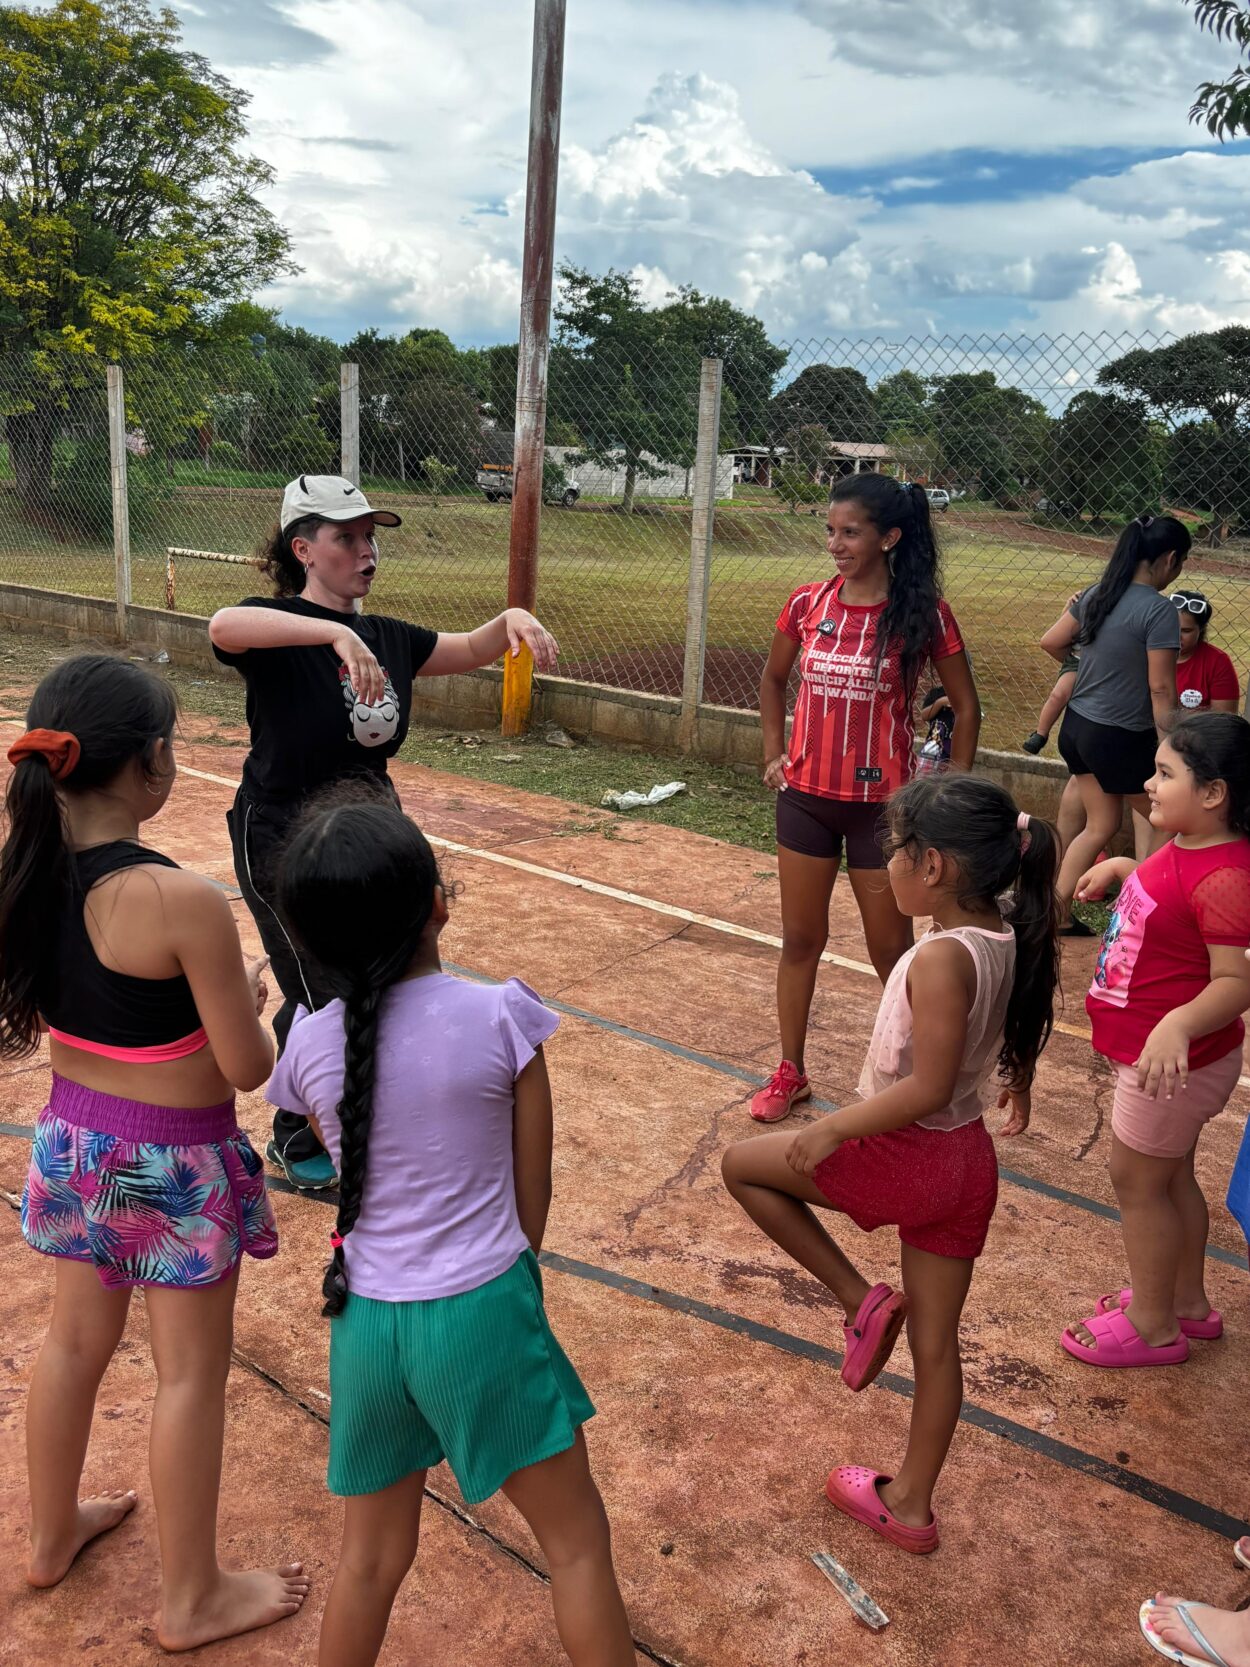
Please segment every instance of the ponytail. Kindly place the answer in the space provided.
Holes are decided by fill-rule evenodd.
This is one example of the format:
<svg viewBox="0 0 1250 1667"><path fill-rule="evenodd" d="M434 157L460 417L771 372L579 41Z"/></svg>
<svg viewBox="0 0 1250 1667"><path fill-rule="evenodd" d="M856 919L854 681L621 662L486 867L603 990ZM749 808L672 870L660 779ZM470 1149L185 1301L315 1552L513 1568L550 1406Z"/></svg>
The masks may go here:
<svg viewBox="0 0 1250 1667"><path fill-rule="evenodd" d="M939 604L941 594L940 557L926 490L916 484L901 485L891 477L873 471L845 476L833 489L830 502L857 502L881 533L898 527L900 536L888 555L889 579L886 604L877 625L874 652L874 674L879 673L885 654L893 647L899 652L902 681L909 704L941 627Z"/></svg>
<svg viewBox="0 0 1250 1667"><path fill-rule="evenodd" d="M962 906L997 906L1016 938L1015 968L998 1067L1006 1081L1021 1088L1031 1081L1037 1059L1052 1032L1055 994L1059 986L1059 945L1054 893L1058 864L1058 835L1048 822L1019 813L1009 794L994 782L966 775L945 773L918 777L893 795L887 807L889 848L906 849L914 861L929 847L954 858L961 880L958 896Z"/></svg>
<svg viewBox="0 0 1250 1667"><path fill-rule="evenodd" d="M1092 644L1106 619L1127 591L1141 562L1151 563L1169 554L1174 554L1183 559L1188 555L1192 541L1188 528L1174 517L1144 514L1130 523L1121 534L1100 578L1089 593L1085 604L1078 642L1082 645Z"/></svg>
<svg viewBox="0 0 1250 1667"><path fill-rule="evenodd" d="M341 1129L339 1176L339 1202L331 1261L325 1269L321 1293L325 1299L322 1315L333 1318L343 1312L348 1293L348 1281L342 1244L357 1222L363 1200L373 1106L378 1018L384 989L366 984L353 990L344 1002L345 1054L343 1093L337 1111Z"/></svg>
<svg viewBox="0 0 1250 1667"><path fill-rule="evenodd" d="M330 1258L323 1278L324 1317L341 1315L350 1291L343 1244L360 1217L367 1177L381 1013L385 993L409 971L433 912L440 878L429 843L388 794L374 786L338 784L312 800L287 845L277 879L278 911L293 937L317 963L322 978L344 1005L344 1064L342 1094L336 1111L341 1127L339 1205Z"/></svg>
<svg viewBox="0 0 1250 1667"><path fill-rule="evenodd" d="M27 711L28 735L10 750L14 766L5 797L6 836L0 854L0 1058L19 1059L34 1053L40 1041L39 1002L55 972L56 925L64 908L80 905L61 795L107 787L132 760L153 775L156 746L171 739L178 711L171 686L135 664L107 655L80 655L67 660L41 681Z"/></svg>
<svg viewBox="0 0 1250 1667"><path fill-rule="evenodd" d="M1036 1063L1053 1030L1054 998L1060 982L1060 952L1055 895L1059 858L1058 834L1049 822L1020 813L1020 859L1013 892L1003 912L1004 921L1012 927L1016 941L1015 968L999 1062L1000 1075L1012 1086L1024 1087L1032 1080Z"/></svg>

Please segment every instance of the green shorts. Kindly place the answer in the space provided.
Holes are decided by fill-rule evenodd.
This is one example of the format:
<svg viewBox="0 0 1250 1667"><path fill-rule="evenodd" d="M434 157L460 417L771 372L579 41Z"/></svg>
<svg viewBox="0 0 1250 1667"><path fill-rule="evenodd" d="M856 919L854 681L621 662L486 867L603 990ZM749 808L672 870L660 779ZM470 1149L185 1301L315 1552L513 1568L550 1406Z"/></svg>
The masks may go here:
<svg viewBox="0 0 1250 1667"><path fill-rule="evenodd" d="M477 1504L492 1495L516 1471L569 1449L579 1428L596 1410L550 1328L543 1305L541 1275L536 1257L528 1248L506 1272L476 1289L448 1297L422 1301L388 1302L349 1293L344 1311L331 1322L330 1369L331 1406L328 1487L334 1495L353 1496L382 1491L417 1470L448 1460L466 1503Z"/></svg>

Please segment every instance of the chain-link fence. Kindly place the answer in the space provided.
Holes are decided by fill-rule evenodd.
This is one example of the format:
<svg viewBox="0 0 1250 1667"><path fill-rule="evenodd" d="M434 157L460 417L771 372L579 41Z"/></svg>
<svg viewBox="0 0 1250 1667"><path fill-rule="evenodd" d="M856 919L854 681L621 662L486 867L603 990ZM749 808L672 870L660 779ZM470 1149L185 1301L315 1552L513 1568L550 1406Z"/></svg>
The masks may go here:
<svg viewBox="0 0 1250 1667"><path fill-rule="evenodd" d="M1036 644L1072 592L1095 579L1126 519L1164 507L1191 523L1196 541L1185 584L1203 590L1215 608L1210 638L1231 653L1245 687L1250 643L1250 364L1237 366L1220 332L1186 342L1132 338L1005 339L704 343L724 360L703 686L707 702L753 709L775 618L791 589L828 571L822 524L831 485L846 474L875 468L927 486L944 554L945 588L969 644L986 711L986 743L1014 748L1031 729L1056 672ZM386 533L371 605L446 629L469 628L499 611L506 593L516 348L461 354L443 339L353 347L356 372L345 377L329 344L288 331L278 347L257 338L243 352L168 352L124 366L132 601L165 606L167 548L249 555L275 522L282 484L298 472L333 472L355 455L365 491L403 514L404 527ZM561 641L564 674L583 681L678 696L682 691L701 356L697 345L582 341L552 351L537 608ZM105 367L52 386L36 366L7 365L0 381L0 581L110 598L116 593ZM257 587L237 565L177 560L177 611L203 615Z"/></svg>

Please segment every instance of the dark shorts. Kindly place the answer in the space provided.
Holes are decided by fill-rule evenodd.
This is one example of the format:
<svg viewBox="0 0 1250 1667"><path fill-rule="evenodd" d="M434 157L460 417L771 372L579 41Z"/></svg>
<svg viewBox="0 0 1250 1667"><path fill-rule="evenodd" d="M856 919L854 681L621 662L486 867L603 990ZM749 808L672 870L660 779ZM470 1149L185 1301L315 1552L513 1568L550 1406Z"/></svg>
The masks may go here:
<svg viewBox="0 0 1250 1667"><path fill-rule="evenodd" d="M982 1252L997 1200L998 1170L994 1143L981 1117L953 1131L927 1129L918 1124L845 1143L816 1167L811 1178L830 1203L866 1232L888 1224L897 1226L901 1242L935 1255L974 1260Z"/></svg>
<svg viewBox="0 0 1250 1667"><path fill-rule="evenodd" d="M1079 651L1070 651L1061 663L1059 675L1075 674L1079 669Z"/></svg>
<svg viewBox="0 0 1250 1667"><path fill-rule="evenodd" d="M1136 731L1093 722L1068 706L1058 737L1058 750L1073 775L1092 775L1105 793L1119 795L1140 794L1155 771L1155 757L1158 741L1155 729Z"/></svg>
<svg viewBox="0 0 1250 1667"><path fill-rule="evenodd" d="M805 856L841 861L844 844L848 868L881 870L887 865L880 842L884 804L845 801L814 795L788 787L777 794L776 825L778 845Z"/></svg>

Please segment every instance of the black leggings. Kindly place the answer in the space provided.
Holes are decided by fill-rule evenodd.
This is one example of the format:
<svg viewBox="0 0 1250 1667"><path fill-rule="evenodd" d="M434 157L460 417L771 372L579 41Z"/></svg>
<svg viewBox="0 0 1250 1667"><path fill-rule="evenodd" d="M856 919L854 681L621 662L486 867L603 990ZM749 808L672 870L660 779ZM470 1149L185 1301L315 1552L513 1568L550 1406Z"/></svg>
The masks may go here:
<svg viewBox="0 0 1250 1667"><path fill-rule="evenodd" d="M302 961L273 907L273 878L278 857L300 806L280 810L253 800L240 788L226 818L231 840L237 882L256 924L275 981L285 999L272 1021L280 1056L297 1007L302 1005L312 1011L326 1004L333 996L306 957ZM299 1161L316 1156L324 1150L304 1115L278 1108L273 1121L274 1140L288 1161Z"/></svg>

